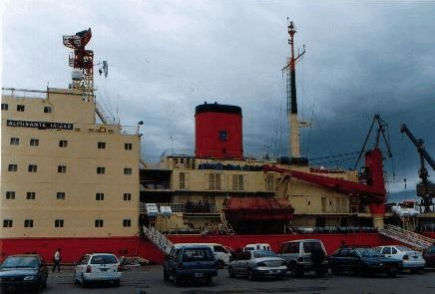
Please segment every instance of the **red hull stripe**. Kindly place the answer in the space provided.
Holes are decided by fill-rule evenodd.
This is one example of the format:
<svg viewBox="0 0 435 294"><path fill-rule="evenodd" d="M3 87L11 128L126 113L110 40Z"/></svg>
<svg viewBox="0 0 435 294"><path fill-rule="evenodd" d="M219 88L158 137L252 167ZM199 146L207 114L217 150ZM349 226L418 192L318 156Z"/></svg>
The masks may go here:
<svg viewBox="0 0 435 294"><path fill-rule="evenodd" d="M78 260L83 254L91 252L110 252L120 256L140 256L156 263L162 263L164 259L163 254L151 243L138 237L109 237L107 238L30 238L0 239L0 256L2 261L8 255L15 254L35 252L41 255L47 263L51 263L54 252L58 248L62 248L62 263L72 263ZM274 251L278 251L282 242L286 241L302 239L318 239L322 240L329 255L335 251L343 242L348 245L364 245L377 246L391 244L398 244L398 242L382 236L376 233L358 233L354 234L307 234L285 235L236 235L232 236L224 235L209 235L205 236L191 235L172 235L168 238L175 243L220 243L234 249L240 248L249 243L269 243ZM428 236L434 238L435 233L427 233Z"/></svg>

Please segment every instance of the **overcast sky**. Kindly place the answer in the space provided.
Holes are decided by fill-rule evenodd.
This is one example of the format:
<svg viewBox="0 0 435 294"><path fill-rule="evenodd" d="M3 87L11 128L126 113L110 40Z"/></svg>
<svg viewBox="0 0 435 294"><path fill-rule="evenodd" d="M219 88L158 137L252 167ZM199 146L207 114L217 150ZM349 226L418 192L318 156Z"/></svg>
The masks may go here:
<svg viewBox="0 0 435 294"><path fill-rule="evenodd" d="M44 90L49 82L49 87L67 87L70 82L70 69L67 62L69 51L62 43L62 35L70 35L90 27L94 35L87 48L94 50L96 62L106 60L110 63L108 79L96 75L97 98L107 111L120 118L122 125L133 126L143 119L142 154L147 161L154 161L164 152L179 152L192 154L194 149L194 107L204 101L240 105L243 110L245 155L261 156L267 153L273 156L286 155L287 134L285 80L280 72L289 54L287 27L287 16L297 25L296 47L306 44L307 53L297 66L297 81L300 115L311 122L313 127L302 131L302 153L310 159L358 151L361 147L374 114L378 113L390 124L390 135L394 158L384 162L389 171L390 191L404 190L403 177L408 179L408 189L412 188L417 180L418 158L415 147L399 133L400 124L406 122L417 137L425 139L427 149L435 158L435 2L375 1L360 4L348 1L212 1L31 1L13 0L3 5L2 40L2 86ZM353 159L339 162L340 167L353 167ZM392 165L397 176L392 178Z"/></svg>

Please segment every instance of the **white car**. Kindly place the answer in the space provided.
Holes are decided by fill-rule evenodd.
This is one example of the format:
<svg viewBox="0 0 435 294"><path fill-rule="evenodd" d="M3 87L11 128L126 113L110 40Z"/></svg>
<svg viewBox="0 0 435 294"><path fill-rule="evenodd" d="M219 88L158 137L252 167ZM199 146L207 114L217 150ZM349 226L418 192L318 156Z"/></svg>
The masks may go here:
<svg viewBox="0 0 435 294"><path fill-rule="evenodd" d="M268 251L272 251L270 244L266 243L256 243L254 244L249 244L245 245L244 249L242 250L246 251L263 250Z"/></svg>
<svg viewBox="0 0 435 294"><path fill-rule="evenodd" d="M412 271L418 271L423 269L426 263L421 252L413 250L407 247L399 245L391 245L387 246L380 246L375 249L386 257L398 259L403 261L403 269L409 269Z"/></svg>
<svg viewBox="0 0 435 294"><path fill-rule="evenodd" d="M180 248L184 246L198 245L205 246L209 247L212 251L216 260L217 267L219 268L223 268L224 266L229 264L230 260L231 254L223 245L216 243L178 243L173 245L176 248Z"/></svg>
<svg viewBox="0 0 435 294"><path fill-rule="evenodd" d="M74 274L73 278L75 283L80 283L84 287L88 286L90 282L103 281L108 281L113 282L115 286L120 286L121 272L119 272L119 268L120 264L117 258L114 254L106 253L94 253L84 255L76 265Z"/></svg>

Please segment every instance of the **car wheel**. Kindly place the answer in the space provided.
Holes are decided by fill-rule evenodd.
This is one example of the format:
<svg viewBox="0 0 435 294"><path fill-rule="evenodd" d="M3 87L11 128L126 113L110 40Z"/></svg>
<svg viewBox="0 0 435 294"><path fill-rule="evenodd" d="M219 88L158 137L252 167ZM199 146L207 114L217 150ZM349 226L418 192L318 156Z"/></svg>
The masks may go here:
<svg viewBox="0 0 435 294"><path fill-rule="evenodd" d="M216 263L217 268L220 269L224 268L225 264L222 260L218 260Z"/></svg>
<svg viewBox="0 0 435 294"><path fill-rule="evenodd" d="M175 285L180 286L182 285L182 279L179 277L175 276L174 279L174 281Z"/></svg>
<svg viewBox="0 0 435 294"><path fill-rule="evenodd" d="M235 276L233 268L230 266L228 268L229 277L231 278L235 278Z"/></svg>
<svg viewBox="0 0 435 294"><path fill-rule="evenodd" d="M121 286L120 285L120 280L115 280L114 282L114 286L117 287Z"/></svg>
<svg viewBox="0 0 435 294"><path fill-rule="evenodd" d="M255 280L255 276L252 270L249 270L248 273L248 279L251 280Z"/></svg>
<svg viewBox="0 0 435 294"><path fill-rule="evenodd" d="M389 277L396 277L397 273L397 270L395 268L391 268L388 272L389 273L387 273Z"/></svg>
<svg viewBox="0 0 435 294"><path fill-rule="evenodd" d="M168 281L169 280L169 276L165 270L164 268L163 270L163 277L164 281Z"/></svg>
<svg viewBox="0 0 435 294"><path fill-rule="evenodd" d="M335 267L331 267L331 270L332 274L337 275L341 274L340 273L340 270L339 269Z"/></svg>
<svg viewBox="0 0 435 294"><path fill-rule="evenodd" d="M295 270L294 268L295 276L298 277L304 277L304 269L300 266L296 265Z"/></svg>

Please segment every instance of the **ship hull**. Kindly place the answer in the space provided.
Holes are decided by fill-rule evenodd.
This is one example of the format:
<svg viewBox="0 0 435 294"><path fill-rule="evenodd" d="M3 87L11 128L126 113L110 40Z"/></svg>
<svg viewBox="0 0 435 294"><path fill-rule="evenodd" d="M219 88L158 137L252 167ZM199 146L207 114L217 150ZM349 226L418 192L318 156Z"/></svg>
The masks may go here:
<svg viewBox="0 0 435 294"><path fill-rule="evenodd" d="M33 253L37 253L41 255L47 263L51 263L53 255L57 248L62 248L62 263L73 263L79 260L82 255L91 252L110 252L120 256L140 256L158 264L162 263L164 259L162 252L157 249L152 243L137 236L132 237L83 238L22 238L4 239L0 240L0 252L2 261L7 256L12 254ZM242 248L245 244L254 243L269 243L274 251L278 251L282 242L291 240L304 239L318 239L322 240L329 255L342 245L340 244L355 245L362 245L377 246L391 244L397 244L397 241L387 238L377 233L354 233L350 234L289 234L267 235L171 235L167 237L174 243L220 243L235 249ZM425 233L427 237L435 238L435 232Z"/></svg>

